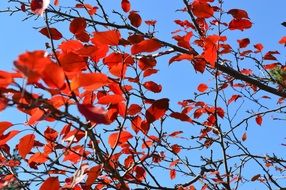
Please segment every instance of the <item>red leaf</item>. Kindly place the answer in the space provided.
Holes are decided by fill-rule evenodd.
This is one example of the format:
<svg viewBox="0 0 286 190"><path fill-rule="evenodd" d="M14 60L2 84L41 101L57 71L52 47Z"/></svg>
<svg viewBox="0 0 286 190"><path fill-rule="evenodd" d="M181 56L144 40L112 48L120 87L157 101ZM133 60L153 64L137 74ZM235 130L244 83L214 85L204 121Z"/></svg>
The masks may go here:
<svg viewBox="0 0 286 190"><path fill-rule="evenodd" d="M256 175L251 178L251 181L255 181L259 179L261 175L259 174Z"/></svg>
<svg viewBox="0 0 286 190"><path fill-rule="evenodd" d="M45 180L43 184L41 186L39 190L59 190L60 188L60 183L58 179L58 177L49 177L49 178Z"/></svg>
<svg viewBox="0 0 286 190"><path fill-rule="evenodd" d="M161 99L154 101L150 107L147 110L145 115L146 115L147 122L151 123L159 119L164 116L166 111L168 110L169 106L169 99L165 98Z"/></svg>
<svg viewBox="0 0 286 190"><path fill-rule="evenodd" d="M50 127L47 127L45 131L44 130L44 135L46 139L46 140L51 141L55 141L58 136L58 132Z"/></svg>
<svg viewBox="0 0 286 190"><path fill-rule="evenodd" d="M115 46L119 44L119 41L121 37L120 32L117 30L108 30L110 31L99 32L95 32L93 38L91 39L94 44L100 43L103 44Z"/></svg>
<svg viewBox="0 0 286 190"><path fill-rule="evenodd" d="M145 20L145 23L150 26L155 26L157 22L156 20Z"/></svg>
<svg viewBox="0 0 286 190"><path fill-rule="evenodd" d="M63 52L66 56L66 54L74 52L79 50L83 48L84 47L82 43L80 41L76 40L70 40L66 41L63 41L59 46L59 47Z"/></svg>
<svg viewBox="0 0 286 190"><path fill-rule="evenodd" d="M237 100L237 99L241 97L241 95L232 95L232 97L228 100L228 104L232 103L232 102Z"/></svg>
<svg viewBox="0 0 286 190"><path fill-rule="evenodd" d="M188 49L190 49L191 45L190 47L190 40L193 35L193 33L192 32L188 32L186 35L182 36L178 35L172 37L177 41L178 46Z"/></svg>
<svg viewBox="0 0 286 190"><path fill-rule="evenodd" d="M277 58L273 55L275 54L279 54L279 52L277 51L268 51L263 57L264 60L277 60Z"/></svg>
<svg viewBox="0 0 286 190"><path fill-rule="evenodd" d="M80 74L79 74L75 77L72 80L71 85L71 89L74 90L78 89L79 87L83 87L84 89L89 91L93 91L105 85L109 84L109 82L108 78L105 74L99 73L82 73Z"/></svg>
<svg viewBox="0 0 286 190"><path fill-rule="evenodd" d="M271 70L275 68L280 64L276 63L271 63L273 64L268 64L263 66L263 68L267 70Z"/></svg>
<svg viewBox="0 0 286 190"><path fill-rule="evenodd" d="M174 112L173 111L170 115L170 117L174 117L173 118L181 120L181 121L192 122L192 120L189 116L184 113Z"/></svg>
<svg viewBox="0 0 286 190"><path fill-rule="evenodd" d="M136 34L132 34L128 37L128 41L132 44L136 44L144 40L144 36L142 35Z"/></svg>
<svg viewBox="0 0 286 190"><path fill-rule="evenodd" d="M26 7L24 3L21 3L21 7L20 5L21 11L26 12Z"/></svg>
<svg viewBox="0 0 286 190"><path fill-rule="evenodd" d="M54 63L49 63L45 68L43 72L43 79L47 85L51 88L56 88L60 89L65 83L65 77L64 73L63 68L58 65Z"/></svg>
<svg viewBox="0 0 286 190"><path fill-rule="evenodd" d="M4 145L11 139L19 133L19 131L17 130L13 130L9 132L5 135L1 134L3 135L0 135L0 146L3 145Z"/></svg>
<svg viewBox="0 0 286 190"><path fill-rule="evenodd" d="M162 88L162 86L152 81L148 81L144 83L143 86L147 89L155 93L157 93L161 92Z"/></svg>
<svg viewBox="0 0 286 190"><path fill-rule="evenodd" d="M170 163L170 167L173 167L177 165L180 161L181 160L177 159L171 162Z"/></svg>
<svg viewBox="0 0 286 190"><path fill-rule="evenodd" d="M0 123L0 137L4 132L4 131L11 127L12 125L13 127L13 124L9 122L5 121L1 122Z"/></svg>
<svg viewBox="0 0 286 190"><path fill-rule="evenodd" d="M183 131L175 131L170 134L168 135L172 137L177 137L178 135L183 133Z"/></svg>
<svg viewBox="0 0 286 190"><path fill-rule="evenodd" d="M140 130L142 121L141 117L137 115L138 116L135 116L132 120L132 126L131 126L135 133L137 134Z"/></svg>
<svg viewBox="0 0 286 190"><path fill-rule="evenodd" d="M122 10L125 12L129 12L131 7L129 0L122 0L121 3Z"/></svg>
<svg viewBox="0 0 286 190"><path fill-rule="evenodd" d="M261 126L263 119L261 115L257 115L255 119L257 124Z"/></svg>
<svg viewBox="0 0 286 190"><path fill-rule="evenodd" d="M89 35L86 31L83 31L75 34L76 39L80 40L82 42L88 42L90 40L90 36Z"/></svg>
<svg viewBox="0 0 286 190"><path fill-rule="evenodd" d="M29 125L33 125L37 122L43 119L44 113L44 111L39 108L36 108L31 111L31 116L28 121L27 124Z"/></svg>
<svg viewBox="0 0 286 190"><path fill-rule="evenodd" d="M227 13L232 15L235 19L241 19L246 18L244 19L249 19L248 14L245 10L237 9L232 9L227 12Z"/></svg>
<svg viewBox="0 0 286 190"><path fill-rule="evenodd" d="M173 57L169 60L169 64L170 64L176 61L187 60L192 61L193 59L193 55L187 54L179 54Z"/></svg>
<svg viewBox="0 0 286 190"><path fill-rule="evenodd" d="M95 180L96 180L100 173L101 169L101 165L98 165L93 167L87 172L88 178L87 176L86 184L87 186L91 186Z"/></svg>
<svg viewBox="0 0 286 190"><path fill-rule="evenodd" d="M138 65L141 70L152 69L155 65L156 67L156 59L151 56L143 56L143 57L139 59Z"/></svg>
<svg viewBox="0 0 286 190"><path fill-rule="evenodd" d="M136 104L131 104L127 111L128 116L129 115L133 115L132 116L137 114L138 113L142 110L142 107Z"/></svg>
<svg viewBox="0 0 286 190"><path fill-rule="evenodd" d="M148 40L141 41L141 42L136 44L131 47L131 52L133 55L136 54L144 52L153 52L157 50L161 47L161 45L157 40L151 39L146 39Z"/></svg>
<svg viewBox="0 0 286 190"><path fill-rule="evenodd" d="M241 74L248 75L254 74L253 73L251 69L243 69L239 72L241 72Z"/></svg>
<svg viewBox="0 0 286 190"><path fill-rule="evenodd" d="M77 104L78 109L81 114L85 116L86 119L96 123L99 124L110 124L111 121L110 121L108 117L107 112L104 108L100 107L95 107L91 105L85 104Z"/></svg>
<svg viewBox="0 0 286 190"><path fill-rule="evenodd" d="M205 70L206 66L206 60L202 58L194 58L193 61L193 65L195 70L201 72L202 74Z"/></svg>
<svg viewBox="0 0 286 190"><path fill-rule="evenodd" d="M50 38L54 40L59 40L63 37L61 33L55 28L50 28L44 27L46 28L42 28L39 32L44 35L48 38Z"/></svg>
<svg viewBox="0 0 286 190"><path fill-rule="evenodd" d="M93 6L89 4L76 4L76 6L74 7L79 8L83 8L87 9L87 10L89 14L90 15L94 15L96 12L98 8L98 7Z"/></svg>
<svg viewBox="0 0 286 190"><path fill-rule="evenodd" d="M20 139L18 146L18 150L21 157L25 159L26 155L30 152L34 145L35 135L33 134L29 134L25 136Z"/></svg>
<svg viewBox="0 0 286 190"><path fill-rule="evenodd" d="M247 134L248 133L244 132L242 137L242 141L245 141L247 138Z"/></svg>
<svg viewBox="0 0 286 190"><path fill-rule="evenodd" d="M139 182L143 181L146 175L146 172L144 168L140 166L135 166L134 171L135 169L136 175L135 174L136 180L140 181Z"/></svg>
<svg viewBox="0 0 286 190"><path fill-rule="evenodd" d="M23 78L23 75L20 73L19 72L15 73L5 72L7 71L0 70L0 88L5 88L10 85L10 84L14 82L14 78ZM1 97L0 98L4 100L5 99L1 94Z"/></svg>
<svg viewBox="0 0 286 190"><path fill-rule="evenodd" d="M31 9L31 10L34 14L41 15L44 13L45 9L47 9L49 5L50 1L51 0L32 0L30 5Z"/></svg>
<svg viewBox="0 0 286 190"><path fill-rule="evenodd" d="M150 129L150 123L148 123L148 122L144 120L144 121L141 122L140 129L142 133L146 135L149 131Z"/></svg>
<svg viewBox="0 0 286 190"><path fill-rule="evenodd" d="M159 70L155 69L150 68L150 69L145 70L143 74L144 77L150 76L158 72L158 71Z"/></svg>
<svg viewBox="0 0 286 190"><path fill-rule="evenodd" d="M201 83L197 88L198 91L201 92L205 92L208 88L208 87L205 83Z"/></svg>
<svg viewBox="0 0 286 190"><path fill-rule="evenodd" d="M214 12L213 8L207 3L205 2L198 1L194 1L192 4L191 10L192 9L194 15L199 18L209 18L213 16Z"/></svg>
<svg viewBox="0 0 286 190"><path fill-rule="evenodd" d="M214 68L215 63L217 60L218 43L218 41L220 38L220 36L214 35L209 35L204 41L204 51L203 56L207 62L209 62Z"/></svg>
<svg viewBox="0 0 286 190"><path fill-rule="evenodd" d="M248 47L247 46L250 42L251 41L247 38L243 38L245 39L237 40L238 44L239 42L239 47L242 48Z"/></svg>
<svg viewBox="0 0 286 190"><path fill-rule="evenodd" d="M5 98L0 97L0 111L2 111L6 108L8 104L8 100ZM1 134L0 133L0 135L1 135Z"/></svg>
<svg viewBox="0 0 286 190"><path fill-rule="evenodd" d="M176 170L175 169L171 169L170 172L170 177L172 181L175 177L176 179Z"/></svg>
<svg viewBox="0 0 286 190"><path fill-rule="evenodd" d="M108 141L108 142L111 148L115 148L116 144L118 143L119 145L122 144L126 143L129 139L133 138L133 135L127 131L123 131L119 132L113 133L109 136Z"/></svg>
<svg viewBox="0 0 286 190"><path fill-rule="evenodd" d="M197 111L194 112L194 118L197 118L195 119L199 118L202 114L206 113L206 110L203 108L199 108L195 110Z"/></svg>
<svg viewBox="0 0 286 190"><path fill-rule="evenodd" d="M48 159L47 155L43 153L38 152L34 154L30 157L30 158L28 162L31 163L36 162L34 163L42 164L40 163L45 163Z"/></svg>
<svg viewBox="0 0 286 190"><path fill-rule="evenodd" d="M54 5L57 6L59 5L59 0L54 0Z"/></svg>
<svg viewBox="0 0 286 190"><path fill-rule="evenodd" d="M285 46L286 42L286 36L284 36L279 40L279 44L284 44Z"/></svg>
<svg viewBox="0 0 286 190"><path fill-rule="evenodd" d="M259 43L257 44L256 44L253 46L257 49L256 53L259 52L261 52L262 51L264 47L263 48L263 44Z"/></svg>
<svg viewBox="0 0 286 190"><path fill-rule="evenodd" d="M177 154L181 151L181 147L179 145L175 144L171 146L172 150L175 154Z"/></svg>
<svg viewBox="0 0 286 190"><path fill-rule="evenodd" d="M219 117L223 118L224 116L224 110L222 108L218 107L216 109L216 113L217 113Z"/></svg>
<svg viewBox="0 0 286 190"><path fill-rule="evenodd" d="M104 96L100 98L99 97L98 103L101 104L117 104L125 100L123 98L121 95L106 95Z"/></svg>
<svg viewBox="0 0 286 190"><path fill-rule="evenodd" d="M83 18L76 18L71 21L69 29L71 33L75 34L80 33L84 31L85 31L86 25L87 27L86 20Z"/></svg>
<svg viewBox="0 0 286 190"><path fill-rule="evenodd" d="M46 56L45 51L35 51L31 52L27 52L23 54L21 54L17 60L14 63L17 69L21 72L28 78L28 82L29 84L37 82L40 78L46 66L46 65L51 64L51 63L50 59Z"/></svg>
<svg viewBox="0 0 286 190"><path fill-rule="evenodd" d="M252 27L252 25L251 21L250 21L247 19L233 19L229 24L229 29L232 30L239 30L244 31L242 30L248 29Z"/></svg>
<svg viewBox="0 0 286 190"><path fill-rule="evenodd" d="M142 21L142 19L140 15L135 11L131 11L128 17L131 23L131 25L133 25L135 27L139 27L141 25Z"/></svg>

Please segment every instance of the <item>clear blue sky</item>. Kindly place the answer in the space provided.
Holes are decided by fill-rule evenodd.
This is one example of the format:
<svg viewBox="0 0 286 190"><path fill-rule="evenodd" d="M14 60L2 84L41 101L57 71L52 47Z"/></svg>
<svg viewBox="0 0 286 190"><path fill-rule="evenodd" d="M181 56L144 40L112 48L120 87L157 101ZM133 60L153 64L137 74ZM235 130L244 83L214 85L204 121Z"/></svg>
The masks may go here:
<svg viewBox="0 0 286 190"><path fill-rule="evenodd" d="M285 8L286 4L285 0L268 1L264 0L256 0L248 1L244 0L236 1L225 0L225 6L231 8L239 8L247 10L251 19L254 24L251 30L243 32L238 31L231 34L230 39L240 39L246 37L251 39L252 44L259 43L263 43L266 50L279 50L281 54L281 60L285 60L285 48L278 44L279 39L286 34L286 28L281 26L281 22L286 20ZM0 21L1 25L0 36L0 69L4 70L12 68L13 62L19 54L28 51L39 49L45 49L45 42L49 41L36 30L32 27L40 27L45 25L42 17L35 20L33 18L23 22L24 15L17 13L11 17L6 14L0 14ZM189 63L185 62L175 63L168 67L168 59L159 59L158 66L161 71L159 75L153 78L156 82L161 83L164 89L160 97L170 97L173 105L178 101L192 97L194 90L200 81L208 83L209 78L205 78L204 75L194 73L193 68ZM154 19L158 20L157 36L166 40L172 39L170 32L175 30L176 26L172 20L182 17L182 13L175 12L174 10L180 8L183 4L178 0L147 0L141 1L131 0L134 9L139 11L144 19ZM280 146L286 136L285 129L285 122L273 122L269 116L266 117L262 127L259 127L253 122L248 132L249 139L246 143L249 145L249 149L258 153L271 152L275 151L279 155L285 155L285 148ZM6 113L0 113L0 120L9 120L17 122L19 118L15 117L15 112L11 111ZM7 3L2 0L0 3L0 9L6 8ZM266 103L271 107L275 107L275 100ZM241 189L248 189L253 187L249 186ZM112 7L109 1L107 6ZM184 128L190 126L180 126ZM165 176L167 181L169 176ZM112 4L116 1L112 0ZM250 172L250 176L254 173ZM64 3L64 0L59 1ZM166 184L170 183L166 181Z"/></svg>

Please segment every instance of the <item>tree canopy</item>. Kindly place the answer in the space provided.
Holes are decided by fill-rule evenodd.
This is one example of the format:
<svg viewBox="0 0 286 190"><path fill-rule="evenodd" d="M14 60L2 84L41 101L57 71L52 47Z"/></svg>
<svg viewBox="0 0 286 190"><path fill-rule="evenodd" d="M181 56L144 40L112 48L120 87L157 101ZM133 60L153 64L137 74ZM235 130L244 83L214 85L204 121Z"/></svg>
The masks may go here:
<svg viewBox="0 0 286 190"><path fill-rule="evenodd" d="M213 190L234 190L255 188L272 189L286 189L285 176L286 160L283 156L284 144L283 139L279 139L279 144L270 144L276 134L281 133L281 129L278 125L285 125L286 71L284 49L286 42L286 36L282 36L275 43L278 47L269 47L246 36L245 32L252 29L254 22L248 12L238 7L225 6L226 2L219 0L178 0L173 2L161 1L157 2L172 4L168 6L172 12L164 11L163 7L156 7L158 17L150 18L148 7L140 8L143 3L132 0L95 1L81 0L9 0L6 7L0 7L1 14L9 14L13 17L21 16L24 25L27 20L36 22L34 32L46 40L43 49L28 50L19 54L13 63L13 70L0 70L0 114L5 113L14 117L0 119L0 189L34 189L47 190L72 189L77 190L98 189L116 189ZM262 139L261 130L267 138ZM270 145L261 147L258 144Z"/></svg>

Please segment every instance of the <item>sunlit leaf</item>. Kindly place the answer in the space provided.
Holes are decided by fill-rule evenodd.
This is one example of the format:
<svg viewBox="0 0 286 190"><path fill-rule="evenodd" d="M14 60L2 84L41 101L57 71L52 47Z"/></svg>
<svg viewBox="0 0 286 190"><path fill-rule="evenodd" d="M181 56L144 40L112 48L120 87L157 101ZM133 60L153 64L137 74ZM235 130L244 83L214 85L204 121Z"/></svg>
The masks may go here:
<svg viewBox="0 0 286 190"><path fill-rule="evenodd" d="M120 37L120 32L117 30L108 30L110 31L96 32L95 31L93 38L90 40L96 44L97 43L99 43L108 45L112 45L114 46L118 45L119 41L121 36Z"/></svg>
<svg viewBox="0 0 286 190"><path fill-rule="evenodd" d="M33 134L29 134L25 136L20 139L18 146L18 151L21 157L25 159L26 155L30 152L34 145L35 135Z"/></svg>
<svg viewBox="0 0 286 190"><path fill-rule="evenodd" d="M285 46L286 42L286 36L284 36L279 40L279 44L284 44Z"/></svg>
<svg viewBox="0 0 286 190"><path fill-rule="evenodd" d="M203 83L199 84L199 86L197 88L198 91L201 92L205 92L208 88L208 86L204 83Z"/></svg>
<svg viewBox="0 0 286 190"><path fill-rule="evenodd" d="M126 143L129 139L133 138L133 135L127 131L120 131L122 132L111 133L113 134L109 135L108 142L111 148L115 148L115 147L118 143L119 145L123 143Z"/></svg>
<svg viewBox="0 0 286 190"><path fill-rule="evenodd" d="M213 66L214 66L217 60L218 43L218 41L220 38L219 36L215 35L210 35L212 36L208 36L204 41L205 41L204 47L204 51L203 56L207 62L208 62Z"/></svg>
<svg viewBox="0 0 286 190"><path fill-rule="evenodd" d="M11 131L4 135L5 134L0 135L0 146L3 145L4 145L15 136L21 131L15 130L13 130Z"/></svg>
<svg viewBox="0 0 286 190"><path fill-rule="evenodd" d="M80 87L82 87L86 90L92 90L90 91L96 90L101 87L108 84L109 82L108 78L105 74L101 73L81 73L83 74L79 74L74 78L72 79L71 86L72 90L74 90Z"/></svg>
<svg viewBox="0 0 286 190"><path fill-rule="evenodd" d="M2 135L5 131L6 130L13 126L14 125L10 122L6 121L2 121L1 123L0 121L0 135Z"/></svg>
<svg viewBox="0 0 286 190"><path fill-rule="evenodd" d="M123 98L121 95L106 95L104 96L100 98L99 97L98 103L101 104L117 104L125 100Z"/></svg>
<svg viewBox="0 0 286 190"><path fill-rule="evenodd" d="M45 68L43 72L43 79L47 85L51 88L58 88L60 89L65 83L65 77L63 69L59 66L54 63L49 63Z"/></svg>
<svg viewBox="0 0 286 190"><path fill-rule="evenodd" d="M49 178L45 180L43 184L41 186L39 190L59 190L60 188L60 183L58 177L49 177Z"/></svg>

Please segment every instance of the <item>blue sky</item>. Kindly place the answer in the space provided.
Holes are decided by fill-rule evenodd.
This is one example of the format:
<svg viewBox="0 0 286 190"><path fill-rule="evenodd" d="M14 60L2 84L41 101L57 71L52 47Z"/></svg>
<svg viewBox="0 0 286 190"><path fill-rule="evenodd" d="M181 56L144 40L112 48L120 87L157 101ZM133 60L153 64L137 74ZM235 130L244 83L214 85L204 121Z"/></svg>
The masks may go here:
<svg viewBox="0 0 286 190"><path fill-rule="evenodd" d="M230 38L234 40L233 44L238 39L249 37L252 44L259 43L263 43L266 50L279 50L281 54L281 60L285 60L285 48L278 44L279 39L286 34L286 28L280 24L286 20L285 9L285 0L268 1L264 0L256 0L248 1L244 0L236 1L225 0L225 7L232 8L239 8L247 10L253 24L252 29L244 32L237 31L231 33ZM11 17L6 14L1 14L0 19L1 26L0 35L0 69L7 69L11 70L13 62L19 54L28 51L39 49L45 49L45 42L49 41L35 29L32 27L43 27L44 23L41 17L36 20L33 18L25 21L21 21L25 18L23 14L17 13ZM157 82L161 83L164 89L160 96L170 98L173 102L173 107L178 100L190 98L200 81L208 83L209 77L207 78L203 75L195 73L190 63L186 62L175 63L169 67L167 58L158 60L158 65L161 74L153 78ZM172 20L187 16L173 10L180 8L183 4L178 1L168 0L156 0L132 1L134 9L139 11L144 19L154 19L158 20L157 30L158 30L157 36L165 40L170 40L171 36L170 32L176 29L176 26ZM284 147L279 146L283 141L286 136L285 129L285 123L281 122L274 122L268 117L259 129L257 126L249 127L249 141L245 142L249 145L250 150L256 151L263 154L265 150L272 151L276 147L274 151L282 155L286 153ZM0 120L20 120L20 118L15 118L15 113L11 111L6 113L0 113ZM0 1L0 9L7 6L6 2ZM275 101L268 101L269 107L275 107ZM177 123L172 123L169 125L177 125ZM112 2L107 5L111 7ZM180 127L190 127L186 125ZM251 125L255 125L254 121Z"/></svg>

